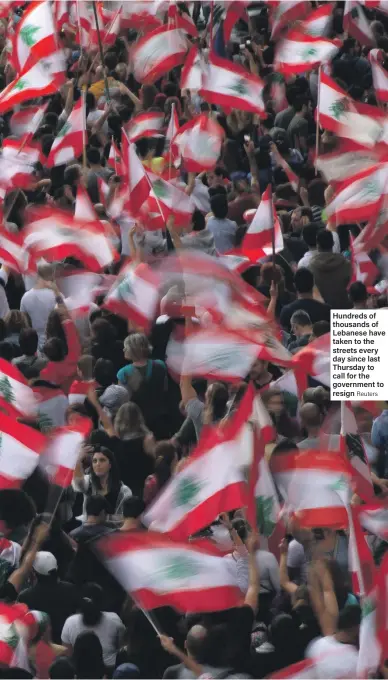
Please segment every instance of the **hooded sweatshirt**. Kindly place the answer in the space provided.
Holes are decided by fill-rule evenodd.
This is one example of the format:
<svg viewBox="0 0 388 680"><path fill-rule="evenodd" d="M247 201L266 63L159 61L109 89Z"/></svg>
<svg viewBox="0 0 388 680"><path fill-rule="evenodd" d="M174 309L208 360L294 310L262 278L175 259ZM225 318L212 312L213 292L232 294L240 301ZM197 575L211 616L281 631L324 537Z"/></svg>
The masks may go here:
<svg viewBox="0 0 388 680"><path fill-rule="evenodd" d="M351 307L348 296L347 290L351 277L351 263L341 254L329 252L315 252L308 265L308 269L313 273L315 283L325 303L333 309L346 309Z"/></svg>
<svg viewBox="0 0 388 680"><path fill-rule="evenodd" d="M185 248L193 248L201 251L209 255L213 256L217 256L217 251L215 247L215 243L213 234L207 229L202 230L197 232L194 231L186 235L181 237L182 246Z"/></svg>

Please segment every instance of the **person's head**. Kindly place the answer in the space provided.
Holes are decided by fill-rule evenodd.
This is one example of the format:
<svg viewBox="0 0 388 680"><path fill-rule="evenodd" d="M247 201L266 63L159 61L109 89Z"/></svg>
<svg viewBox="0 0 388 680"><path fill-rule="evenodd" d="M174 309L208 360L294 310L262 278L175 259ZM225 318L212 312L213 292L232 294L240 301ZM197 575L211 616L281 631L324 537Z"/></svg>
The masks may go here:
<svg viewBox="0 0 388 680"><path fill-rule="evenodd" d="M106 516L107 505L104 496L100 494L89 496L86 498L85 507L86 515L89 522L92 521L95 523L104 523Z"/></svg>
<svg viewBox="0 0 388 680"><path fill-rule="evenodd" d="M235 179L233 182L233 186L234 192L238 195L243 195L248 192L250 188L248 180L246 177L240 177L239 179Z"/></svg>
<svg viewBox="0 0 388 680"><path fill-rule="evenodd" d="M352 37L348 37L343 41L342 50L343 48L343 53L348 55L350 56L354 56L355 54L356 46L356 42L354 38Z"/></svg>
<svg viewBox="0 0 388 680"><path fill-rule="evenodd" d="M273 415L276 418L280 417L280 416L284 411L284 398L283 393L281 390L274 388L270 388L262 392L262 399L269 413Z"/></svg>
<svg viewBox="0 0 388 680"><path fill-rule="evenodd" d="M191 219L191 230L195 232L199 232L204 230L206 227L206 223L205 218L203 214L199 209L195 209L192 214Z"/></svg>
<svg viewBox="0 0 388 680"><path fill-rule="evenodd" d="M48 282L53 282L54 278L54 271L53 266L49 263L43 263L38 265L37 269L37 273L38 279L39 279L43 282L47 283Z"/></svg>
<svg viewBox="0 0 388 680"><path fill-rule="evenodd" d="M65 418L66 424L70 426L74 425L78 422L80 418L87 418L89 414L86 407L84 403L79 402L75 402L70 404L66 409L65 414Z"/></svg>
<svg viewBox="0 0 388 680"><path fill-rule="evenodd" d="M228 203L225 195L219 194L215 194L217 195L212 196L210 200L211 210L215 218L220 219L225 219L227 215L228 211Z"/></svg>
<svg viewBox="0 0 388 680"><path fill-rule="evenodd" d="M353 308L356 309L365 309L367 305L368 295L367 289L364 283L360 281L356 281L351 283L348 289L348 296Z"/></svg>
<svg viewBox="0 0 388 680"><path fill-rule="evenodd" d="M154 452L155 462L154 473L157 480L159 489L166 483L173 473L178 461L178 455L175 447L170 441L161 441L156 444Z"/></svg>
<svg viewBox="0 0 388 680"><path fill-rule="evenodd" d="M93 378L93 371L94 359L92 355L85 354L81 356L77 363L77 373L78 377L82 380L88 381Z"/></svg>
<svg viewBox="0 0 388 680"><path fill-rule="evenodd" d="M132 402L127 402L120 407L116 415L114 426L118 437L125 440L127 437L136 435L143 436L149 432L145 424L143 416L138 405Z"/></svg>
<svg viewBox="0 0 388 680"><path fill-rule="evenodd" d="M301 424L303 428L307 431L308 435L312 434L316 434L319 430L321 426L322 422L322 414L320 408L314 403L304 403L300 408L299 415Z"/></svg>
<svg viewBox="0 0 388 680"><path fill-rule="evenodd" d="M146 335L143 333L133 333L124 340L124 355L126 359L131 361L134 363L145 363L149 359L151 352L151 347Z"/></svg>
<svg viewBox="0 0 388 680"><path fill-rule="evenodd" d="M154 100L158 92L154 85L146 85L142 84L140 91L140 97L142 105L144 110L146 110L153 106Z"/></svg>
<svg viewBox="0 0 388 680"><path fill-rule="evenodd" d="M303 228L302 235L302 239L309 249L311 251L316 249L316 239L317 231L316 227L312 224L308 224Z"/></svg>
<svg viewBox="0 0 388 680"><path fill-rule="evenodd" d="M30 524L36 514L36 509L32 500L24 491L15 489L2 489L0 492L0 521L3 533L7 535L14 530Z"/></svg>
<svg viewBox="0 0 388 680"><path fill-rule="evenodd" d="M312 341L317 338L330 332L330 323L326 320L321 320L319 321L314 323L312 327L311 341Z"/></svg>
<svg viewBox="0 0 388 680"><path fill-rule="evenodd" d="M22 355L27 355L25 356L31 357L35 355L37 351L38 345L38 335L35 329L29 328L24 328L20 331L19 338L19 345Z"/></svg>
<svg viewBox="0 0 388 680"><path fill-rule="evenodd" d="M60 338L56 337L50 337L46 342L43 348L43 352L50 361L55 362L59 362L63 361L66 355L66 349L63 342Z"/></svg>
<svg viewBox="0 0 388 680"><path fill-rule="evenodd" d="M223 185L223 181L224 177L223 170L219 166L215 166L217 167L213 170L206 173L207 183L209 188L215 187L219 185Z"/></svg>
<svg viewBox="0 0 388 680"><path fill-rule="evenodd" d="M132 663L124 663L117 666L112 676L113 680L127 680L140 678L140 671L138 667Z"/></svg>
<svg viewBox="0 0 388 680"><path fill-rule="evenodd" d="M90 167L99 166L100 166L101 162L101 157L100 152L97 148L91 147L89 147L86 152L87 161Z"/></svg>
<svg viewBox="0 0 388 680"><path fill-rule="evenodd" d="M106 359L101 358L96 361L94 368L93 375L95 380L101 387L106 388L115 383L116 378L116 374L113 362Z"/></svg>
<svg viewBox="0 0 388 680"><path fill-rule="evenodd" d="M308 188L308 197L309 205L314 206L318 206L323 208L325 205L325 190L327 185L320 179L316 178L309 183Z"/></svg>
<svg viewBox="0 0 388 680"><path fill-rule="evenodd" d="M304 267L300 267L295 273L294 278L294 283L296 291L299 297L304 296L312 296L313 292L314 284L314 279L313 275L310 270Z"/></svg>
<svg viewBox="0 0 388 680"><path fill-rule="evenodd" d="M76 678L80 680L85 680L101 678L105 678L105 668L103 659L103 655L101 643L97 635L91 631L84 631L78 635L74 643L73 650L72 661L74 665ZM89 626L94 624L85 624Z"/></svg>
<svg viewBox="0 0 388 680"><path fill-rule="evenodd" d="M339 613L337 625L337 634L341 634L341 636L347 643L357 645L359 640L359 632L361 620L361 610L359 605L346 605Z"/></svg>
<svg viewBox="0 0 388 680"><path fill-rule="evenodd" d="M292 230L295 234L301 232L304 227L308 224L313 221L313 217L312 210L306 207L296 207L292 212L290 221Z"/></svg>
<svg viewBox="0 0 388 680"><path fill-rule="evenodd" d="M317 246L318 252L332 252L333 248L334 242L333 236L331 232L325 229L320 229L317 234Z"/></svg>
<svg viewBox="0 0 388 680"><path fill-rule="evenodd" d="M50 680L71 680L75 678L75 670L73 665L70 660L66 657L58 657L51 665L49 669L49 676Z"/></svg>
<svg viewBox="0 0 388 680"><path fill-rule="evenodd" d="M118 492L120 485L119 473L113 452L109 449L103 446L97 448L94 453L92 459L91 477L93 486L97 489L101 488L103 482L106 482L109 490Z"/></svg>
<svg viewBox="0 0 388 680"><path fill-rule="evenodd" d="M328 409L330 405L330 393L322 385L317 387L312 387L308 388L303 392L302 399L302 404L312 403L317 405L321 413L325 414Z"/></svg>
<svg viewBox="0 0 388 680"><path fill-rule="evenodd" d="M81 179L82 173L82 167L78 164L73 164L66 167L64 173L64 184L73 187L77 187Z"/></svg>
<svg viewBox="0 0 388 680"><path fill-rule="evenodd" d="M268 262L261 265L259 285L270 286L273 281L278 287L279 292L282 292L284 287L284 273L282 267L276 264L274 266L272 262Z"/></svg>
<svg viewBox="0 0 388 680"><path fill-rule="evenodd" d="M289 648L297 641L296 638L295 624L292 618L289 614L281 613L273 618L270 628L270 637L271 641L274 646L276 651L280 653L285 646Z"/></svg>
<svg viewBox="0 0 388 680"><path fill-rule="evenodd" d="M189 631L186 638L185 645L186 651L189 657L193 659L198 663L204 663L206 656L206 642L208 634L208 630L202 625L196 624Z"/></svg>
<svg viewBox="0 0 388 680"><path fill-rule="evenodd" d="M300 114L301 116L306 117L309 111L309 101L306 97L300 96L296 97L295 98L293 104L294 109L296 113Z"/></svg>
<svg viewBox="0 0 388 680"><path fill-rule="evenodd" d="M132 496L126 498L123 503L123 508L122 508L124 520L122 530L131 530L140 528L141 524L140 519L145 509L145 505L144 501L140 498L136 496Z"/></svg>
<svg viewBox="0 0 388 680"><path fill-rule="evenodd" d="M116 339L116 334L115 329L112 325L107 319L102 318L98 318L92 322L91 327L91 338L93 342L103 345L107 347L112 347L112 343L114 343Z"/></svg>
<svg viewBox="0 0 388 680"><path fill-rule="evenodd" d="M306 311L302 310L296 310L292 315L290 321L291 329L296 338L300 338L306 335L311 335L312 330L312 326L311 319L309 315Z"/></svg>
<svg viewBox="0 0 388 680"><path fill-rule="evenodd" d="M96 583L86 583L83 587L79 606L80 612L82 615L84 625L89 626L94 626L98 624L101 619L103 608L104 595L101 586Z"/></svg>
<svg viewBox="0 0 388 680"><path fill-rule="evenodd" d="M261 378L267 375L268 371L268 362L260 359L256 359L251 368L250 373L250 378L254 381L260 381Z"/></svg>
<svg viewBox="0 0 388 680"><path fill-rule="evenodd" d="M229 395L227 387L222 383L216 382L209 385L206 391L205 400L205 412L204 416L208 425L220 420L225 416Z"/></svg>
<svg viewBox="0 0 388 680"><path fill-rule="evenodd" d="M58 566L57 561L55 557L51 552L43 551L39 551L37 554L33 564L33 569L37 579L39 582L44 583L56 581L58 576Z"/></svg>
<svg viewBox="0 0 388 680"><path fill-rule="evenodd" d="M10 310L5 317L6 331L8 335L19 333L22 329L26 329L30 327L29 321L26 315L22 312L18 310Z"/></svg>

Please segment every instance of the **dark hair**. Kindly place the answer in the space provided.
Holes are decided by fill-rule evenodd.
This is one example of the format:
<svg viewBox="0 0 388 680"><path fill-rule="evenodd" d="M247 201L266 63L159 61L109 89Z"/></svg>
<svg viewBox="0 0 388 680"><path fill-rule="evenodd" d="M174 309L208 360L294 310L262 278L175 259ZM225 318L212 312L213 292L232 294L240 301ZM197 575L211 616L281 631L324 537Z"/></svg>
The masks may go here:
<svg viewBox="0 0 388 680"><path fill-rule="evenodd" d="M58 657L51 665L49 669L49 678L52 680L71 680L75 678L75 670L69 658L63 657Z"/></svg>
<svg viewBox="0 0 388 680"><path fill-rule="evenodd" d="M87 496L85 504L85 511L87 516L93 516L98 517L102 512L106 511L107 506L105 498L100 494L95 494L97 495Z"/></svg>
<svg viewBox="0 0 388 680"><path fill-rule="evenodd" d="M87 583L83 589L79 608L82 615L82 621L85 626L96 626L100 621L102 617L103 589L96 583Z"/></svg>
<svg viewBox="0 0 388 680"><path fill-rule="evenodd" d="M66 336L63 329L60 313L59 315L58 310L54 309L49 314L46 326L46 342L51 338L56 338L60 340L65 348L66 355L68 351Z"/></svg>
<svg viewBox="0 0 388 680"><path fill-rule="evenodd" d="M2 358L9 362L11 362L14 357L14 351L13 346L10 342L6 341L1 341L0 344L0 358Z"/></svg>
<svg viewBox="0 0 388 680"><path fill-rule="evenodd" d="M102 645L97 635L91 631L84 631L78 635L74 643L72 660L75 668L75 674L78 679L86 680L96 678L103 678L105 674L105 668L103 658Z"/></svg>
<svg viewBox="0 0 388 680"><path fill-rule="evenodd" d="M347 631L360 625L361 621L361 609L359 605L346 605L339 613L337 627L337 631Z"/></svg>
<svg viewBox="0 0 388 680"><path fill-rule="evenodd" d="M168 441L161 441L156 444L154 453L155 457L155 461L154 474L158 483L159 490L170 479L172 472L171 467L176 458L176 450L173 444Z"/></svg>
<svg viewBox="0 0 388 680"><path fill-rule="evenodd" d="M108 488L114 497L116 497L120 489L121 483L119 472L115 457L112 451L108 447L102 446L95 450L93 455L100 453L110 461L110 467L108 479ZM99 479L95 473L94 474L93 466L91 466L90 474L91 476L92 488L99 490L101 489L101 483Z"/></svg>
<svg viewBox="0 0 388 680"><path fill-rule="evenodd" d="M229 397L228 389L222 382L217 382L212 384L208 387L207 394L209 389L211 389L211 398L207 400L207 404L204 413L204 418L208 424L219 421L225 416L227 404Z"/></svg>
<svg viewBox="0 0 388 680"><path fill-rule="evenodd" d="M348 294L349 298L352 303L364 302L368 299L368 294L367 289L364 283L360 281L356 281L351 283L348 290Z"/></svg>
<svg viewBox="0 0 388 680"><path fill-rule="evenodd" d="M86 154L88 163L97 165L101 163L101 158L100 151L97 149L93 147L89 147L87 150Z"/></svg>
<svg viewBox="0 0 388 680"><path fill-rule="evenodd" d="M314 323L312 327L313 330L313 334L316 338L326 334L330 332L330 324L328 321L324 320L320 320L320 321Z"/></svg>
<svg viewBox="0 0 388 680"><path fill-rule="evenodd" d="M304 327L307 326L311 326L311 319L309 315L305 310L301 309L296 311L292 314L290 321L291 324L296 324Z"/></svg>
<svg viewBox="0 0 388 680"><path fill-rule="evenodd" d="M92 337L93 341L107 346L111 346L111 343L115 342L117 337L115 329L107 319L99 318L92 322L91 329Z"/></svg>
<svg viewBox="0 0 388 680"><path fill-rule="evenodd" d="M81 166L77 164L73 164L65 168L64 175L64 183L71 186L75 185L81 176Z"/></svg>
<svg viewBox="0 0 388 680"><path fill-rule="evenodd" d="M311 293L313 289L314 285L314 279L313 275L309 269L302 267L295 272L294 279L294 283L297 293L304 294Z"/></svg>
<svg viewBox="0 0 388 680"><path fill-rule="evenodd" d="M49 360L55 362L59 362L63 361L66 356L66 350L63 343L61 339L53 337L46 342L43 348L43 352Z"/></svg>
<svg viewBox="0 0 388 680"><path fill-rule="evenodd" d="M298 452L299 450L295 442L290 439L285 438L276 445L273 450L271 456L285 453L294 452Z"/></svg>
<svg viewBox="0 0 388 680"><path fill-rule="evenodd" d="M331 252L333 248L334 242L333 236L331 232L326 229L320 229L317 234L317 246L318 250L326 252Z"/></svg>
<svg viewBox="0 0 388 680"><path fill-rule="evenodd" d="M207 227L206 226L205 218L203 214L199 209L195 209L192 214L191 220L192 222L192 229L194 232L198 232L203 230Z"/></svg>
<svg viewBox="0 0 388 680"><path fill-rule="evenodd" d="M211 209L213 213L215 218L220 219L225 219L227 215L228 211L228 205L226 197L220 194L215 194L217 195L212 196L210 200Z"/></svg>
<svg viewBox="0 0 388 680"><path fill-rule="evenodd" d="M101 358L96 361L93 372L95 380L104 388L108 387L114 383L116 379L116 374L113 363L112 361L105 359Z"/></svg>
<svg viewBox="0 0 388 680"><path fill-rule="evenodd" d="M36 352L38 347L38 335L35 329L29 328L25 328L20 331L19 336L19 343L20 349L22 354L29 356L33 356Z"/></svg>
<svg viewBox="0 0 388 680"><path fill-rule="evenodd" d="M32 500L24 491L15 489L2 489L0 492L0 520L6 524L9 530L12 530L22 526L30 524L36 513L36 509Z"/></svg>
<svg viewBox="0 0 388 680"><path fill-rule="evenodd" d="M308 224L303 228L302 233L302 238L306 245L310 247L311 248L315 248L316 246L317 229L315 225L313 224Z"/></svg>
<svg viewBox="0 0 388 680"><path fill-rule="evenodd" d="M132 496L126 498L123 503L122 510L123 516L126 520L131 518L136 519L141 516L145 509L145 505L144 501L140 498L136 496Z"/></svg>
<svg viewBox="0 0 388 680"><path fill-rule="evenodd" d="M308 100L306 97L300 96L296 96L294 102L293 101L293 106L296 112L301 112L303 108L303 106L307 106L308 104Z"/></svg>
<svg viewBox="0 0 388 680"><path fill-rule="evenodd" d="M326 184L320 179L316 178L309 183L308 188L308 200L310 205L317 205L321 207L325 207L325 200L324 193L326 188Z"/></svg>
<svg viewBox="0 0 388 680"><path fill-rule="evenodd" d="M154 85L143 85L141 89L141 96L143 108L145 110L149 109L153 104L155 97L158 92Z"/></svg>
<svg viewBox="0 0 388 680"><path fill-rule="evenodd" d="M94 357L92 355L84 354L79 358L77 363L77 367L80 372L85 380L91 380L93 376Z"/></svg>

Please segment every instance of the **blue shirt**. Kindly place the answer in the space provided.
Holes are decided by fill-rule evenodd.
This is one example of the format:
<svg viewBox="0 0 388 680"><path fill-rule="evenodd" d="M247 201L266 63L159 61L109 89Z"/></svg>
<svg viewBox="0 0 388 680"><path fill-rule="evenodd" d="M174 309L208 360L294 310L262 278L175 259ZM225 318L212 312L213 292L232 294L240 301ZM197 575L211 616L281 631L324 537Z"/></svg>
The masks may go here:
<svg viewBox="0 0 388 680"><path fill-rule="evenodd" d="M226 252L234 248L237 228L237 223L226 218L222 219L211 217L207 223L207 230L213 234L216 249L221 254Z"/></svg>

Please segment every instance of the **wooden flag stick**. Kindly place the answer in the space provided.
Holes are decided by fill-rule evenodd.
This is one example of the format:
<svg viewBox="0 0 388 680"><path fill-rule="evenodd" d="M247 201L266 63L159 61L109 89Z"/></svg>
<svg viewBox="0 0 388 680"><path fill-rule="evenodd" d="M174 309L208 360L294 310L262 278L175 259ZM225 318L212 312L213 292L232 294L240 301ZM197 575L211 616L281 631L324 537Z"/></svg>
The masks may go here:
<svg viewBox="0 0 388 680"><path fill-rule="evenodd" d="M96 0L93 0L93 3L92 3L95 20L98 39L99 49L100 54L101 62L104 72L104 79L105 93L106 101L110 103L110 96L108 80L105 70L104 63L103 48L101 39L97 9L96 4Z"/></svg>

